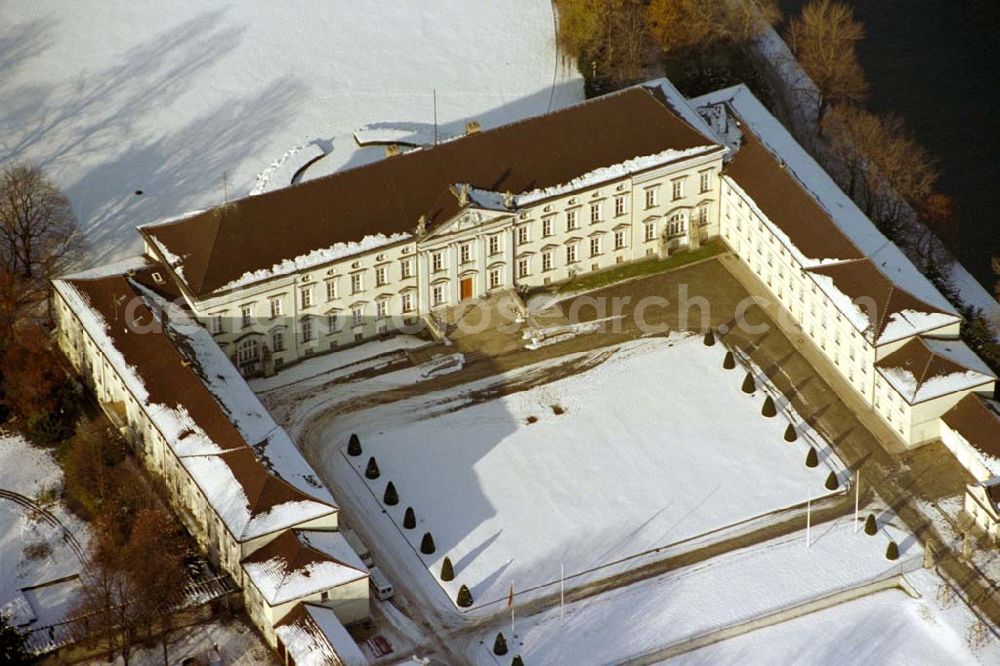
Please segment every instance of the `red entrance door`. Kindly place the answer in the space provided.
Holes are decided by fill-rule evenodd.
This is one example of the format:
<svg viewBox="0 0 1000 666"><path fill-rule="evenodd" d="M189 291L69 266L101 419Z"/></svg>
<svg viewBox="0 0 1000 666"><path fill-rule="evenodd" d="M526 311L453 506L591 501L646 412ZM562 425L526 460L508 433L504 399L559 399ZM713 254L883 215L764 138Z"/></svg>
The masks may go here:
<svg viewBox="0 0 1000 666"><path fill-rule="evenodd" d="M465 300L471 298L473 293L473 277L468 277L466 278L462 278L460 284L460 299Z"/></svg>

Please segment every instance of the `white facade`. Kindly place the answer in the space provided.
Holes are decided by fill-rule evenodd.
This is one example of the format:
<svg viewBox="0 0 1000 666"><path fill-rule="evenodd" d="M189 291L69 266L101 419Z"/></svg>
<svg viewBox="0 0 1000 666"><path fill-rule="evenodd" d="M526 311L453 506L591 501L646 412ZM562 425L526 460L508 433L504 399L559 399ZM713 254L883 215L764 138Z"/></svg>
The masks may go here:
<svg viewBox="0 0 1000 666"><path fill-rule="evenodd" d="M187 298L195 314L244 374L261 373L265 356L270 355L277 369L302 358L398 330L418 327L422 317L498 290L541 286L623 263L661 256L680 249L698 247L702 241L718 236L718 196L724 148L709 146L702 154L509 210L486 208L469 199L459 214L424 234L289 275L285 275L201 299ZM163 258L157 246L147 241L147 253Z"/></svg>

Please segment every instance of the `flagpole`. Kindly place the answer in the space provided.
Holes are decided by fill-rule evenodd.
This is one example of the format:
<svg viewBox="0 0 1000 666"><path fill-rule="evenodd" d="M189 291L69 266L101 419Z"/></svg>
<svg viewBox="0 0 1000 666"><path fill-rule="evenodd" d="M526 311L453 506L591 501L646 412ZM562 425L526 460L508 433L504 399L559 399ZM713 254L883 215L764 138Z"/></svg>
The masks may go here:
<svg viewBox="0 0 1000 666"><path fill-rule="evenodd" d="M810 546L811 516L811 489L810 487L807 503L807 516L806 539L806 547L808 550Z"/></svg>
<svg viewBox="0 0 1000 666"><path fill-rule="evenodd" d="M859 507L860 483L860 470L857 470L855 482L856 490L855 502L854 519L855 524L854 527L854 533L857 533L858 529Z"/></svg>
<svg viewBox="0 0 1000 666"><path fill-rule="evenodd" d="M564 568L564 563L561 562L560 573L560 623L564 625L564 604L565 600L564 589L564 581L565 577Z"/></svg>
<svg viewBox="0 0 1000 666"><path fill-rule="evenodd" d="M508 599L508 607L510 608L511 618L511 638L513 641L515 628L514 623L514 586L513 581L510 586L509 594Z"/></svg>

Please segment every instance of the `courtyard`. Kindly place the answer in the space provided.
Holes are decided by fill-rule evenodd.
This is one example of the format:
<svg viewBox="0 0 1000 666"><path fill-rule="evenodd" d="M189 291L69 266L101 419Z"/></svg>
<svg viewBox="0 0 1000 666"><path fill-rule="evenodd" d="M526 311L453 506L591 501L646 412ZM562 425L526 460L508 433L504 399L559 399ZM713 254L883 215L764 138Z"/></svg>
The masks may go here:
<svg viewBox="0 0 1000 666"><path fill-rule="evenodd" d="M838 491L824 487L831 470L843 471L828 447L791 409L770 418L761 414L765 396L763 380L752 393L744 393L745 368L723 369L727 349L720 342L708 347L699 336L676 334L627 342L585 354L581 373L559 372L560 358L485 380L382 405L340 417L323 435L322 467L338 489L361 498L368 528L378 525L376 550L406 552L409 572L437 581L454 601L461 585L468 585L477 608L507 600L511 585L519 596L558 584L563 576L570 585L609 576L699 538L772 516ZM491 399L498 385L549 374L560 378ZM446 555L454 566L455 580L443 583L438 575ZM359 436L363 453L351 457L345 448L352 433ZM389 480L398 492L400 503L387 506L383 497ZM816 448L821 463L812 469L804 465L810 445ZM436 552L424 555L420 548L425 533L431 533ZM377 479L366 478L365 469L373 456L381 474ZM403 527L407 506L415 511L416 528ZM790 422L799 433L794 443L784 440ZM727 419L713 417L724 408ZM392 523L381 520L383 508Z"/></svg>

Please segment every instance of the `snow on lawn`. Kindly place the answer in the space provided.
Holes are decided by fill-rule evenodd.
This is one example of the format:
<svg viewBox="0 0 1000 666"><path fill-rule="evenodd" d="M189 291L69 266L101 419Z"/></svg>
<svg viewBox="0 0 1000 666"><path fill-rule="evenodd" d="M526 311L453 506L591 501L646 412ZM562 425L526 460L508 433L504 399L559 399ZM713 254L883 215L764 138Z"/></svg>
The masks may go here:
<svg viewBox="0 0 1000 666"><path fill-rule="evenodd" d="M172 664L186 663L186 659L195 659L197 664L209 664L221 657L220 663L233 666L253 666L279 663L274 653L251 627L240 619L226 621L218 620L188 627L175 631L171 638L168 653ZM138 647L131 655L130 663L137 666L158 666L163 663L162 647L158 643L151 647ZM81 662L89 666L104 666L109 663L105 658ZM118 656L112 663L117 666L123 663ZM214 648L218 647L218 657Z"/></svg>
<svg viewBox="0 0 1000 666"><path fill-rule="evenodd" d="M1000 659L1000 642L994 640L982 647L971 647L967 641L968 631L975 619L968 607L959 603L945 610L935 596L937 586L942 581L930 572L923 570L906 575L922 594L922 599L914 599L900 590L885 591L731 639L662 662L674 666L759 663L764 664L784 664L799 663L820 666L839 666L846 663L871 664L964 664L997 663Z"/></svg>
<svg viewBox="0 0 1000 666"><path fill-rule="evenodd" d="M779 611L787 610L831 594L910 571L922 565L922 551L913 539L893 528L886 528L901 545L901 558L893 562L884 557L887 541L885 532L871 538L862 531L855 533L853 518L847 517L832 524L824 524L814 532L811 548L805 548L805 535L801 532L745 549L734 551L697 564L566 606L562 621L558 607L516 622L516 640L510 640L508 624L503 629L512 654L521 654L526 663L604 664L617 663ZM496 628L468 646L469 656L474 663L493 666L497 662L491 653ZM759 663L789 663L785 661L753 660Z"/></svg>
<svg viewBox="0 0 1000 666"><path fill-rule="evenodd" d="M135 252L141 244L132 227L247 194L262 173L265 190L287 185L291 173L317 154L309 143L329 153L309 169L309 177L382 157L382 147L357 149L353 131L375 122L405 122L423 128L433 127L435 90L441 135L460 134L467 118L476 118L487 128L583 100L583 83L573 63L556 51L553 12L550 0L520 0L512 4L456 0L361 2L270 2L266 0L138 3L122 0L85 3L39 0L5 3L0 38L0 163L17 159L35 161L48 170L69 195L96 257L103 260Z"/></svg>
<svg viewBox="0 0 1000 666"><path fill-rule="evenodd" d="M334 486L361 497L371 530L379 530L380 550L408 553L412 579L423 565L436 575L446 554L454 564L457 579L443 585L453 600L461 583L470 586L477 606L506 597L510 583L523 592L558 581L561 562L568 576L603 577L612 571L592 569L744 522L830 493L823 487L830 467L805 468L806 437L790 444L782 440L787 418L761 416L762 392L742 394L743 370L722 370L724 346L705 347L699 337L641 340L603 351L607 359L592 369L532 389L470 406L473 396L489 397L490 385L479 383L338 417L322 436L325 448L317 452ZM399 491L400 504L387 510L398 529L407 505L415 508L418 530L394 529L383 520L380 502L386 482L391 480ZM415 553L424 532L431 531L438 550L421 564ZM351 432L358 432L364 452L359 458L347 458L345 445ZM382 476L372 483L361 478L369 456L376 457ZM552 366L521 370L543 376Z"/></svg>
<svg viewBox="0 0 1000 666"><path fill-rule="evenodd" d="M63 539L64 530L34 515L29 510L9 499L0 497L0 608L14 614L16 624L27 624L28 628L43 627L60 621L70 614L79 597L80 587L76 578L82 567L79 558ZM63 475L48 451L33 446L20 436L6 433L0 429L0 489L19 494L39 503L56 517L85 547L88 532L86 526L68 512L61 503L43 500L41 495L60 491Z"/></svg>

